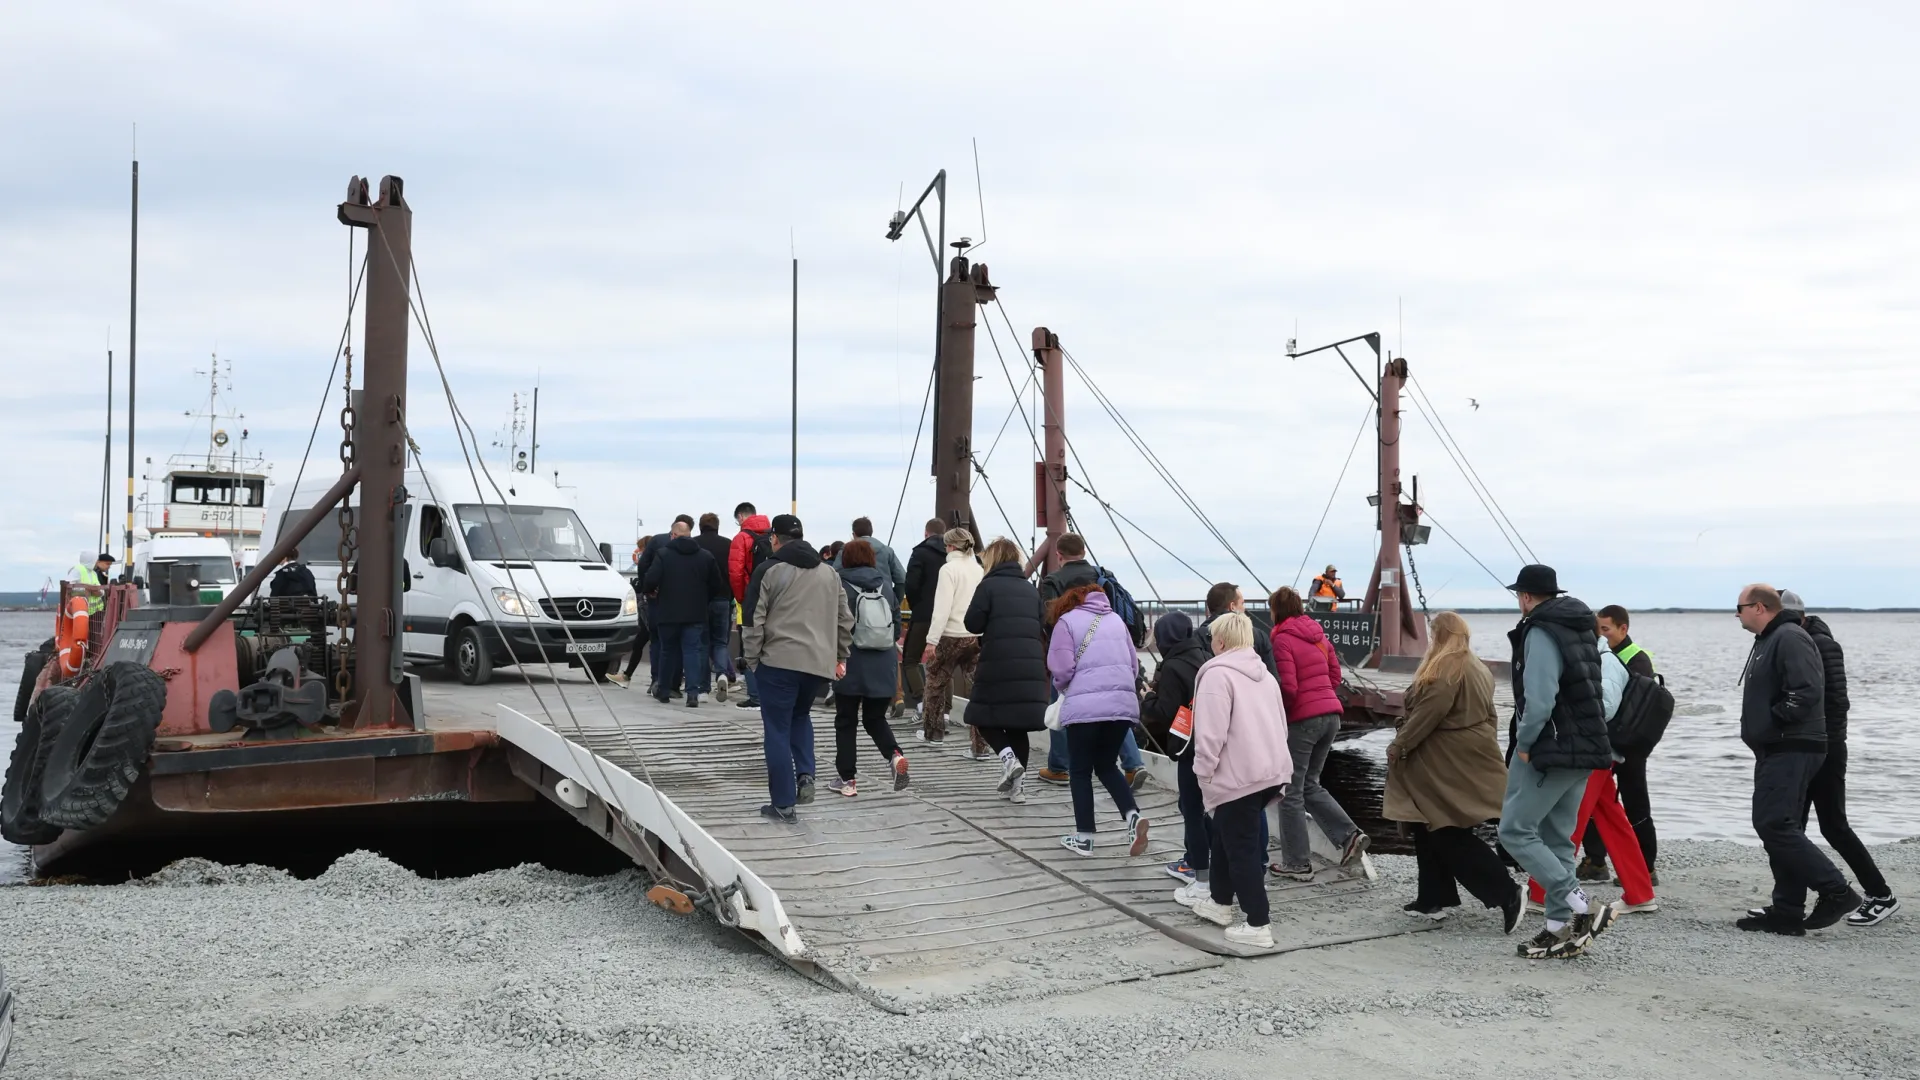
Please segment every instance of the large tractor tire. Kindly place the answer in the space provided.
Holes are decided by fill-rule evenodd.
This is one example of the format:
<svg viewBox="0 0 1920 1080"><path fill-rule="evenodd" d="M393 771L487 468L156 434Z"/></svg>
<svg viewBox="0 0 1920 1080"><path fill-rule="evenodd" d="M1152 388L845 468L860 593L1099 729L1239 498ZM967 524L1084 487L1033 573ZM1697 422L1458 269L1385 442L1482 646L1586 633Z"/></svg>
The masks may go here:
<svg viewBox="0 0 1920 1080"><path fill-rule="evenodd" d="M59 836L62 828L45 822L41 815L40 789L46 761L79 696L79 692L69 687L53 686L42 692L27 711L13 749L4 782L0 787L0 837L15 844L30 845L50 843Z"/></svg>
<svg viewBox="0 0 1920 1080"><path fill-rule="evenodd" d="M14 709L14 721L16 725L24 725L27 712L33 696L33 690L40 674L53 652L53 639L50 638L37 649L25 654L23 671Z"/></svg>
<svg viewBox="0 0 1920 1080"><path fill-rule="evenodd" d="M100 672L81 691L48 753L40 779L40 820L70 829L88 829L104 824L123 801L145 767L166 700L166 681L140 664L121 661Z"/></svg>

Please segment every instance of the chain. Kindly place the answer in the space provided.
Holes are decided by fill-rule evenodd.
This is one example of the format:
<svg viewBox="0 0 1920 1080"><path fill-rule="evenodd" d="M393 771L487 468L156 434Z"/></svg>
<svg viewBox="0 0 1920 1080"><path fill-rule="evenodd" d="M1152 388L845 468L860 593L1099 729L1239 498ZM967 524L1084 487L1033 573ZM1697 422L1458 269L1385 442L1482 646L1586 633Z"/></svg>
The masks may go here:
<svg viewBox="0 0 1920 1080"><path fill-rule="evenodd" d="M337 514L339 537L337 553L339 568L337 583L340 600L337 610L335 689L339 701L344 704L350 696L349 651L350 599L356 591L352 562L357 546L357 530L352 507L354 498L350 494L340 502ZM357 415L352 402L352 355L350 346L345 350L344 403L339 416L343 436L338 450L343 472L354 468Z"/></svg>
<svg viewBox="0 0 1920 1080"><path fill-rule="evenodd" d="M1415 587L1416 593L1423 615L1430 617L1427 600L1419 578L1412 551L1412 545L1404 545L1408 570L1409 575Z"/></svg>

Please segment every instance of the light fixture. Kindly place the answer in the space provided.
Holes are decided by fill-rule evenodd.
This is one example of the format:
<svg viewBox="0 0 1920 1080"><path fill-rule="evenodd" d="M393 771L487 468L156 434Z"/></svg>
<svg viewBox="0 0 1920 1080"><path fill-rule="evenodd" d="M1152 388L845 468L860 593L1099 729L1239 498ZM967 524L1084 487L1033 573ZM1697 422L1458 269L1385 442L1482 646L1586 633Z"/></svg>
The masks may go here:
<svg viewBox="0 0 1920 1080"><path fill-rule="evenodd" d="M1378 493L1367 496L1367 505L1374 507L1378 507L1380 500Z"/></svg>

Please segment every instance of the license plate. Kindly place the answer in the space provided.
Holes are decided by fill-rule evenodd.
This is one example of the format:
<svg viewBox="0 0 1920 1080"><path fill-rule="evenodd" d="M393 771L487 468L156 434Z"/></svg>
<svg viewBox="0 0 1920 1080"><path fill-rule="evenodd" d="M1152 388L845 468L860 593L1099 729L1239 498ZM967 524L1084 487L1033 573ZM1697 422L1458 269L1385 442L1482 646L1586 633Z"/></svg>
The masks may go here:
<svg viewBox="0 0 1920 1080"><path fill-rule="evenodd" d="M568 642L565 647L565 653L570 654L604 654L607 650L607 644L603 642Z"/></svg>

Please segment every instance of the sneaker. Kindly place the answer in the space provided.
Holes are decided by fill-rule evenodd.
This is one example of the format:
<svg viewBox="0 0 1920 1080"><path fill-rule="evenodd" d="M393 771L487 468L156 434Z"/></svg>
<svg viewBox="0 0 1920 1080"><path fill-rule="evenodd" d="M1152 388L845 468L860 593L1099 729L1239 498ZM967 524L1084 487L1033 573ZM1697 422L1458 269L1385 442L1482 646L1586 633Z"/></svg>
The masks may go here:
<svg viewBox="0 0 1920 1080"><path fill-rule="evenodd" d="M1140 792L1146 785L1149 775L1143 767L1126 771L1126 779L1131 791Z"/></svg>
<svg viewBox="0 0 1920 1080"><path fill-rule="evenodd" d="M1846 917L1847 925L1860 927L1876 925L1900 910L1900 902L1892 896L1884 897L1869 897L1851 914Z"/></svg>
<svg viewBox="0 0 1920 1080"><path fill-rule="evenodd" d="M1576 869L1577 879L1581 881L1607 881L1610 876L1605 861L1598 862L1583 857Z"/></svg>
<svg viewBox="0 0 1920 1080"><path fill-rule="evenodd" d="M715 680L714 693L715 700L721 703L725 703L728 697L730 680L723 678Z"/></svg>
<svg viewBox="0 0 1920 1080"><path fill-rule="evenodd" d="M768 804L761 807L759 812L761 816L770 820L785 824L797 824L797 813L794 807L781 808Z"/></svg>
<svg viewBox="0 0 1920 1080"><path fill-rule="evenodd" d="M1520 926L1524 919L1526 908L1524 901L1525 895L1524 891L1516 887L1507 900L1501 905L1503 916L1503 934L1511 935Z"/></svg>
<svg viewBox="0 0 1920 1080"><path fill-rule="evenodd" d="M1517 956L1531 960L1554 958L1569 958L1578 954L1581 948L1574 940L1571 933L1574 924L1570 923L1559 932L1543 928L1535 937L1517 947Z"/></svg>
<svg viewBox="0 0 1920 1080"><path fill-rule="evenodd" d="M1370 845L1370 837L1363 830L1356 828L1343 847L1340 862L1341 867L1350 866L1360 859Z"/></svg>
<svg viewBox="0 0 1920 1080"><path fill-rule="evenodd" d="M1007 796L1009 802L1016 804L1024 804L1028 801L1024 786L1024 780L1014 786L1014 788Z"/></svg>
<svg viewBox="0 0 1920 1080"><path fill-rule="evenodd" d="M1271 933L1270 925L1255 927L1242 923L1227 927L1224 933L1225 939L1235 944L1258 949L1271 949L1276 946Z"/></svg>
<svg viewBox="0 0 1920 1080"><path fill-rule="evenodd" d="M921 742L936 746L944 745L944 736L937 738L931 738L923 731L915 732L915 738Z"/></svg>
<svg viewBox="0 0 1920 1080"><path fill-rule="evenodd" d="M1078 856L1088 857L1092 856L1093 844L1092 837L1079 834L1069 834L1061 838L1061 845Z"/></svg>
<svg viewBox="0 0 1920 1080"><path fill-rule="evenodd" d="M651 695L655 700L662 704L667 704L670 700L670 696L656 691Z"/></svg>
<svg viewBox="0 0 1920 1080"><path fill-rule="evenodd" d="M1524 911L1529 914L1545 914L1545 907L1543 901L1535 901L1529 898L1525 901Z"/></svg>
<svg viewBox="0 0 1920 1080"><path fill-rule="evenodd" d="M897 721L901 719L905 711L904 701L896 700L890 704L888 715L890 721Z"/></svg>
<svg viewBox="0 0 1920 1080"><path fill-rule="evenodd" d="M1657 872L1649 871L1650 884L1657 888L1659 885L1659 880ZM1624 888L1624 884L1620 877L1614 876L1611 880L1611 884L1615 887Z"/></svg>
<svg viewBox="0 0 1920 1080"><path fill-rule="evenodd" d="M1148 844L1149 821L1136 810L1128 817L1128 827L1132 835L1132 840L1127 851L1128 857L1138 857L1146 851Z"/></svg>
<svg viewBox="0 0 1920 1080"><path fill-rule="evenodd" d="M1068 772L1055 770L1043 767L1037 774L1038 778L1044 782L1057 785L1069 784L1070 776Z"/></svg>
<svg viewBox="0 0 1920 1080"><path fill-rule="evenodd" d="M892 766L893 778L893 791L899 791L905 789L910 783L908 761L904 753L896 753L893 757Z"/></svg>
<svg viewBox="0 0 1920 1080"><path fill-rule="evenodd" d="M1403 905L1403 912L1412 917L1429 919L1436 922L1446 919L1449 913L1446 908L1436 905L1425 904L1417 901Z"/></svg>
<svg viewBox="0 0 1920 1080"><path fill-rule="evenodd" d="M1197 874L1186 860L1182 859L1168 864L1164 867L1164 871L1171 877L1185 884L1191 884L1197 882Z"/></svg>
<svg viewBox="0 0 1920 1080"><path fill-rule="evenodd" d="M676 688L669 691L668 698L679 698L683 696L683 693L680 689Z"/></svg>
<svg viewBox="0 0 1920 1080"><path fill-rule="evenodd" d="M1751 914L1736 921L1736 925L1741 931L1770 933L1786 936L1805 936L1805 928L1802 921L1788 916L1777 916L1771 908L1764 908L1758 916Z"/></svg>
<svg viewBox="0 0 1920 1080"><path fill-rule="evenodd" d="M1622 899L1615 900L1609 906L1618 915L1622 915L1641 913L1653 913L1660 910L1657 898L1636 904L1631 904Z"/></svg>
<svg viewBox="0 0 1920 1080"><path fill-rule="evenodd" d="M758 710L762 707L758 699L750 696L735 704L736 708L744 710Z"/></svg>
<svg viewBox="0 0 1920 1080"><path fill-rule="evenodd" d="M1865 899L1849 886L1840 891L1822 895L1805 920L1804 927L1809 930L1822 929L1834 925L1863 905Z"/></svg>
<svg viewBox="0 0 1920 1080"><path fill-rule="evenodd" d="M697 708L699 703L697 694L687 694L685 702L685 706L689 708Z"/></svg>
<svg viewBox="0 0 1920 1080"><path fill-rule="evenodd" d="M1025 766L1019 763L1018 758L1003 758L1002 776L997 789L1001 794L1008 794L1019 784L1025 773Z"/></svg>
<svg viewBox="0 0 1920 1080"><path fill-rule="evenodd" d="M1190 908L1195 916L1224 928L1234 924L1237 913L1237 906L1218 904L1211 899L1210 894L1200 898Z"/></svg>
<svg viewBox="0 0 1920 1080"><path fill-rule="evenodd" d="M1315 872L1311 865L1295 866L1284 866L1278 862L1269 865L1269 872L1275 876L1295 881L1306 882L1311 882L1315 880Z"/></svg>
<svg viewBox="0 0 1920 1080"><path fill-rule="evenodd" d="M835 778L827 782L826 786L828 790L846 797L855 797L857 793L857 785L855 777L842 780Z"/></svg>
<svg viewBox="0 0 1920 1080"><path fill-rule="evenodd" d="M610 672L606 677L606 681L611 684L623 688L627 688L630 683L630 677L623 674Z"/></svg>
<svg viewBox="0 0 1920 1080"><path fill-rule="evenodd" d="M810 804L814 802L815 794L814 777L807 774L802 774L798 777L797 788L797 804Z"/></svg>
<svg viewBox="0 0 1920 1080"><path fill-rule="evenodd" d="M1210 884L1194 880L1174 892L1173 899L1175 903L1188 908L1193 908L1202 901L1210 901Z"/></svg>
<svg viewBox="0 0 1920 1080"><path fill-rule="evenodd" d="M1612 927L1620 916L1618 910L1610 904L1603 904L1595 907L1585 914L1576 915L1569 925L1571 936L1579 945L1580 952L1584 952L1586 948L1595 939Z"/></svg>

